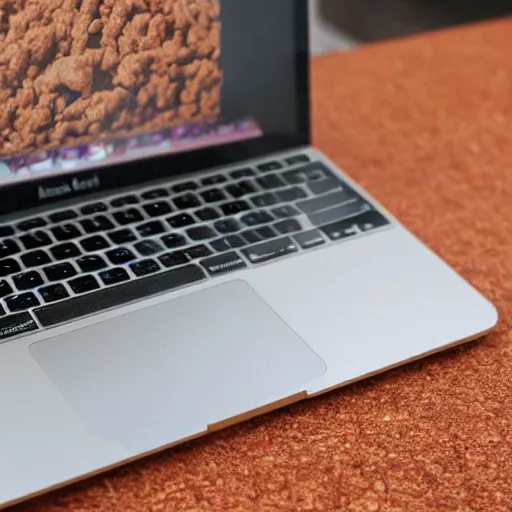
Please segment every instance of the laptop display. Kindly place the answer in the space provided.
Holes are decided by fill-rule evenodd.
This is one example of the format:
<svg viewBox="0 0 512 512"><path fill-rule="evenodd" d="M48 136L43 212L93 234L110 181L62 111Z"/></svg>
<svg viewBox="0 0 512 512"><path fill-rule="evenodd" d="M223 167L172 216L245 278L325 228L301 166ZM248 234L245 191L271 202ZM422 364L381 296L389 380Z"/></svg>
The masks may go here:
<svg viewBox="0 0 512 512"><path fill-rule="evenodd" d="M297 99L290 95L296 79L293 37L293 2L283 1L278 8L266 1L256 3L236 0L201 0L180 2L180 10L175 9L176 0L153 2L138 0L112 2L91 0L86 10L76 1L27 3L8 0L0 10L0 97L3 107L0 117L0 187L50 178L77 172L110 167L158 156L167 156L274 136L292 136L298 132Z"/></svg>

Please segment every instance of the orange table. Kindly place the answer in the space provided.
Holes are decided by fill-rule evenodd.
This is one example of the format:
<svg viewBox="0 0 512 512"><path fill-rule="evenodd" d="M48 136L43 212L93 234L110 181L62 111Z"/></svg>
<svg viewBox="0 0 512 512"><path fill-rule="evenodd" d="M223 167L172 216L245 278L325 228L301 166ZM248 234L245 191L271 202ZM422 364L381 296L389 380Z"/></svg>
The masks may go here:
<svg viewBox="0 0 512 512"><path fill-rule="evenodd" d="M314 61L314 142L374 194L393 213L494 302L502 313L498 330L478 343L446 353L221 432L17 507L17 512L203 511L421 511L498 512L512 509L512 21L503 21L361 48L351 53L323 57Z"/></svg>

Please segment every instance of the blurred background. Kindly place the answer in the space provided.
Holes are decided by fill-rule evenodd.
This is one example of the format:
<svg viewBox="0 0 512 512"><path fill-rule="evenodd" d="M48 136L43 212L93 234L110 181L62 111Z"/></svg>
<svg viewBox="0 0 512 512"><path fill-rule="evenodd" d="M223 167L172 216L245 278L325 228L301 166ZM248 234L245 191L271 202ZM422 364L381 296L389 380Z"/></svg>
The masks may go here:
<svg viewBox="0 0 512 512"><path fill-rule="evenodd" d="M512 0L482 0L478 1L464 0L308 0L311 8L311 41L313 53L319 54L337 50L345 50L361 44L423 32L455 25L512 15Z"/></svg>

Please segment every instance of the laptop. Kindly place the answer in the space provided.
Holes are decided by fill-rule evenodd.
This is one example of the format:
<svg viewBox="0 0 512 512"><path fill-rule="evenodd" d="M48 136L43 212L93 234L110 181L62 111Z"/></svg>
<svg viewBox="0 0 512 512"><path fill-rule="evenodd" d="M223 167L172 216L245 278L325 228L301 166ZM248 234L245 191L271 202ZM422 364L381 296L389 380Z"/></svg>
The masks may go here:
<svg viewBox="0 0 512 512"><path fill-rule="evenodd" d="M46 3L9 2L0 12L0 161L0 505L6 506L277 408L315 396L416 359L480 337L497 323L494 306L408 231L395 217L311 144L308 79L308 17L306 0L183 0L107 2L99 1Z"/></svg>

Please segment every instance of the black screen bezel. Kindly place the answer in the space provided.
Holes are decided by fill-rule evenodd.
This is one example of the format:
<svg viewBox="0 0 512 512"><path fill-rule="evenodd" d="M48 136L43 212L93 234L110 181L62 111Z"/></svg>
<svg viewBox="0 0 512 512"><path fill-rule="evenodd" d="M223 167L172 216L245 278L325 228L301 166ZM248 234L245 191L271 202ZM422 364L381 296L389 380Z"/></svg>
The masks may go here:
<svg viewBox="0 0 512 512"><path fill-rule="evenodd" d="M96 176L100 176L101 186L93 192L113 190L154 180L177 176L219 166L227 165L281 151L309 145L311 140L310 125L309 57L309 37L308 4L307 0L296 0L292 2L294 11L295 45L295 57L294 70L296 78L296 133L284 136L264 135L258 138L241 142L172 154L110 166L103 168L64 174L55 177L19 183L7 184L0 187L0 215L11 214L18 211L27 210L56 202L63 198L39 198L39 187L51 188L70 182L76 178L83 180ZM87 196L87 191L68 193L65 199Z"/></svg>

